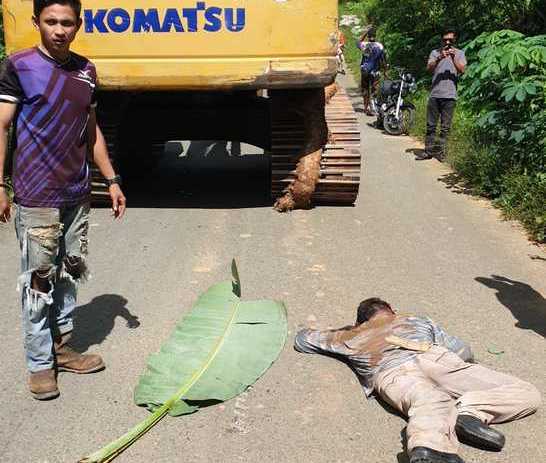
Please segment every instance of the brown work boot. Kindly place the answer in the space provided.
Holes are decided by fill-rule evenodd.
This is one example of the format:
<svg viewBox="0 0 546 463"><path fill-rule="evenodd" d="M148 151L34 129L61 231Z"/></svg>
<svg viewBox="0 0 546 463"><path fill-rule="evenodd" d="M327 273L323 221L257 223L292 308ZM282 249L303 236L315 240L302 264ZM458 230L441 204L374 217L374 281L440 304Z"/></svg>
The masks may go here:
<svg viewBox="0 0 546 463"><path fill-rule="evenodd" d="M30 374L28 383L29 385L30 392L35 399L40 400L48 400L56 398L60 395L57 385L55 371L52 369L47 369L36 372Z"/></svg>
<svg viewBox="0 0 546 463"><path fill-rule="evenodd" d="M77 352L67 345L67 343L70 338L70 332L55 339L54 345L56 361L56 364L58 371L64 371L79 374L85 374L97 372L105 368L105 365L102 358L98 355L94 354L82 354Z"/></svg>

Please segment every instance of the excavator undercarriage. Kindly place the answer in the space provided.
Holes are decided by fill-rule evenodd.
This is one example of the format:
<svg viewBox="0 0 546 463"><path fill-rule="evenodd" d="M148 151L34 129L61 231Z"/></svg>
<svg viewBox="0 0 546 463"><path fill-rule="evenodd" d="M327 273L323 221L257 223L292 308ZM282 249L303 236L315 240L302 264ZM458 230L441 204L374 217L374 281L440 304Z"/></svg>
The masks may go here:
<svg viewBox="0 0 546 463"><path fill-rule="evenodd" d="M122 175L153 174L155 160L160 158L166 142L170 140L224 140L245 142L263 148L269 156L271 168L271 196L278 211L283 212L295 209L307 209L316 204L353 205L358 195L361 168L360 133L356 116L346 91L335 83L325 89L271 90L264 96L257 96L255 92L237 92L220 94L212 92L164 93L137 93L105 92L99 96L99 123L105 136L112 160ZM97 203L108 202L108 191L97 168L92 168L93 201Z"/></svg>

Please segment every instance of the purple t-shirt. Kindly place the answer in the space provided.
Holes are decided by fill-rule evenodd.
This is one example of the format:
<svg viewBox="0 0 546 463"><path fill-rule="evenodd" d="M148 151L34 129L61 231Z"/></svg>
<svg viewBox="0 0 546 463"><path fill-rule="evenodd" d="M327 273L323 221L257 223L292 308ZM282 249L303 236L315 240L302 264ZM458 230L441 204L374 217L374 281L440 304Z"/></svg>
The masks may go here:
<svg viewBox="0 0 546 463"><path fill-rule="evenodd" d="M30 207L51 207L56 208L78 204L86 200L90 193L89 169L87 159L87 127L90 110L95 104L96 71L94 65L84 57L72 53L67 62L58 63L36 47L13 54L4 60L0 72L0 101L18 105L15 127L15 140L16 146L13 169L13 182L16 203Z"/></svg>

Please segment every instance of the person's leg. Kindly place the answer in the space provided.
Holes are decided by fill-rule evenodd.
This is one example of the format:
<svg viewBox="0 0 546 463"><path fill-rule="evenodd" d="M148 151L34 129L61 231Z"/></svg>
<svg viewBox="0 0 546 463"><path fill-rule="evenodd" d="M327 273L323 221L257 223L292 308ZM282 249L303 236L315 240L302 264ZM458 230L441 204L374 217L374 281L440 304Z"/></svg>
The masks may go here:
<svg viewBox="0 0 546 463"><path fill-rule="evenodd" d="M58 262L59 266L62 270L56 285L54 296L54 304L56 319L56 323L53 328L55 337L70 333L73 329L72 313L76 307L77 285L86 281L88 274L86 259L88 249L89 203L61 209L61 219L64 229L63 239L61 241Z"/></svg>
<svg viewBox="0 0 546 463"><path fill-rule="evenodd" d="M89 354L84 355L74 351L67 344L72 335L73 327L72 314L76 306L77 286L88 278L88 269L86 261L88 251L89 203L72 207L64 208L61 213L61 218L65 231L61 245L60 258L60 265L62 269L54 292L56 322L53 328L54 338L54 349L58 371L67 371L79 374L97 372L105 367L101 356Z"/></svg>
<svg viewBox="0 0 546 463"><path fill-rule="evenodd" d="M451 128L454 113L456 104L456 100L452 99L442 99L440 103L440 119L441 123L438 144L439 149L438 152L438 159L442 161L445 159L447 139Z"/></svg>
<svg viewBox="0 0 546 463"><path fill-rule="evenodd" d="M364 111L367 115L369 113L370 97L370 82L369 75L366 73L362 72L361 77L361 90L363 99Z"/></svg>
<svg viewBox="0 0 546 463"><path fill-rule="evenodd" d="M376 390L384 400L409 418L406 432L408 441L407 445L409 455L415 448L426 448L448 454L457 454L459 444L455 432L455 424L457 416L455 401L449 394L439 388L424 375L414 361L400 367L395 371L378 378L376 382Z"/></svg>
<svg viewBox="0 0 546 463"><path fill-rule="evenodd" d="M41 400L55 397L59 394L56 383L53 369L54 365L53 342L51 327L53 321L52 312L53 296L57 271L56 261L59 248L59 240L62 234L62 225L59 219L59 210L51 208L33 208L17 206L15 221L16 232L22 254L21 265L21 275L18 282L22 300L22 316L25 348L27 367L30 373L29 386L34 397Z"/></svg>
<svg viewBox="0 0 546 463"><path fill-rule="evenodd" d="M534 412L539 406L541 401L540 394L534 386L509 375L497 372L480 365L467 363L461 360L457 355L440 348L433 348L430 352L419 357L419 363L428 376L441 388L457 399L456 405L458 416L456 427L457 434L463 442L488 450L500 451L504 445L505 439L502 433L489 427L489 423L499 423L522 418Z"/></svg>
<svg viewBox="0 0 546 463"><path fill-rule="evenodd" d="M436 350L432 355L419 357L422 367L433 381L457 399L458 414L468 414L478 417L485 423L500 423L519 419L535 412L541 403L540 393L534 386L513 376L495 371L479 364L472 364L464 362L455 354L448 351L442 352Z"/></svg>
<svg viewBox="0 0 546 463"><path fill-rule="evenodd" d="M438 98L430 97L427 104L426 127L425 150L424 156L421 158L431 158L434 154L436 147L436 129L438 121L440 114L439 103Z"/></svg>
<svg viewBox="0 0 546 463"><path fill-rule="evenodd" d="M373 98L377 103L377 95L379 84L379 78L376 76L374 76L371 81L370 86L370 104L371 106L371 99ZM371 107L370 105L370 110L371 109L373 109L372 114L373 116L378 115L374 112L379 108L374 107L376 106Z"/></svg>

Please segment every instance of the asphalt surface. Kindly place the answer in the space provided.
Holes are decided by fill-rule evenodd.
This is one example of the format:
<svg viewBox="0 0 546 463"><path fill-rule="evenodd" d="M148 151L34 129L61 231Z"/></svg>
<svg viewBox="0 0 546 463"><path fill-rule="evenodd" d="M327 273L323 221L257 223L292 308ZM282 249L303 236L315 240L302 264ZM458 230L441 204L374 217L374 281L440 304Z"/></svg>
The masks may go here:
<svg viewBox="0 0 546 463"><path fill-rule="evenodd" d="M365 165L361 193L356 208L323 207L281 216L266 203L263 185L252 191L225 187L221 192L205 193L218 179L206 179L164 190L144 184L139 194L128 195L130 208L123 223L113 223L107 208L92 211L90 264L95 277L81 289L76 318L75 347L104 355L108 368L95 376L60 375L61 398L48 403L35 402L27 392L20 323L19 295L14 291L20 261L12 225L0 227L2 318L0 460L8 463L47 462L73 462L116 438L148 415L132 403L132 392L149 354L156 351L199 294L211 285L228 277L231 258L237 258L245 299L266 298L285 300L289 314L289 340L279 360L249 391L238 398L187 417L167 418L115 461L134 462L405 462L403 419L364 397L356 378L346 366L330 358L298 354L291 348L296 329L309 325L327 328L352 323L358 301L371 296L381 296L403 310L427 314L471 343L480 362L530 381L546 396L545 354L546 338L546 252L528 242L517 224L502 221L496 209L451 187L449 171L436 161L416 162L407 150L418 146L408 137L390 137L367 125L373 119L361 116ZM505 462L520 463L544 461L546 424L544 410L522 421L501 426L508 442L502 454L491 454L464 447L460 452L467 462ZM259 161L241 178L259 181Z"/></svg>

